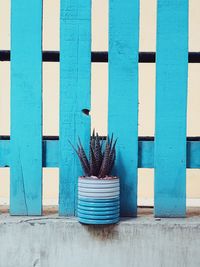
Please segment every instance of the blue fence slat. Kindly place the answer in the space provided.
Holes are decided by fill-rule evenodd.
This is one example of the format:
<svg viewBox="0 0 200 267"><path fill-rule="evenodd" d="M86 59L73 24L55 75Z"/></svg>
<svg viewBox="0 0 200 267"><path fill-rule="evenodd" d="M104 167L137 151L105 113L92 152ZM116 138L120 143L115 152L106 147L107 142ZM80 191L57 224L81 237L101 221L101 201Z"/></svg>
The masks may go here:
<svg viewBox="0 0 200 267"><path fill-rule="evenodd" d="M121 181L121 216L136 216L137 212L137 176L138 154L138 57L139 35L139 0L132 1L132 0L123 1L119 0L110 0L109 13L109 104L108 125L110 134L113 132L116 137L119 137L118 141L117 150L116 170L115 170Z"/></svg>
<svg viewBox="0 0 200 267"><path fill-rule="evenodd" d="M157 40L156 63L156 123L155 146L155 216L164 217L181 217L185 216L186 208L186 114L188 65L188 0L158 0L157 17Z"/></svg>
<svg viewBox="0 0 200 267"><path fill-rule="evenodd" d="M60 34L60 122L59 159L60 173L59 196L59 215L75 215L77 183L78 176L82 174L77 157L70 145L69 144L68 139L74 144L78 141L78 135L81 139L84 147L89 146L90 132L90 117L83 113L82 110L86 109L90 110L90 93L91 59L91 0L86 0L82 1L76 0L61 0Z"/></svg>
<svg viewBox="0 0 200 267"><path fill-rule="evenodd" d="M41 105L42 97L42 0L12 0L11 3L11 89L11 159L10 206L10 211L12 215L40 215L42 204L42 103Z"/></svg>

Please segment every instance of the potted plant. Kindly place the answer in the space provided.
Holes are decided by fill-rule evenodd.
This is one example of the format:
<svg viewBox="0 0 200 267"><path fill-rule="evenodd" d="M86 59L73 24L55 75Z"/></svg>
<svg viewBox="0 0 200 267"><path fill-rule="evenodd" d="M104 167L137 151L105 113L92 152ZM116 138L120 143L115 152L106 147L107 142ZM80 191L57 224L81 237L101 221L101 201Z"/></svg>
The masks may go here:
<svg viewBox="0 0 200 267"><path fill-rule="evenodd" d="M81 164L85 176L80 176L78 179L78 218L81 223L90 224L111 224L115 223L119 221L119 201L120 191L119 178L110 174L114 165L116 156L116 152L115 148L117 140L113 140L113 134L110 140L108 136L105 140L101 140L99 136L93 132L90 142L89 152L89 156L88 158L83 147L80 140L76 148L72 145L77 154Z"/></svg>

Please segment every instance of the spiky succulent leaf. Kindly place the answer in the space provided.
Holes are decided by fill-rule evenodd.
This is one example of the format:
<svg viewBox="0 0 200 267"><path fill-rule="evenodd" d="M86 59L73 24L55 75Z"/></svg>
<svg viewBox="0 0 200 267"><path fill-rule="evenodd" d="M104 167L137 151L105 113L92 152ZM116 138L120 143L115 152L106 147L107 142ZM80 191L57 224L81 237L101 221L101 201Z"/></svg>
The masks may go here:
<svg viewBox="0 0 200 267"><path fill-rule="evenodd" d="M86 176L90 176L90 169L89 162L87 158L86 154L83 148L81 143L80 138L78 138L79 142L78 148L77 150L69 140L69 142L71 145L73 149L74 149L78 156L83 170Z"/></svg>
<svg viewBox="0 0 200 267"><path fill-rule="evenodd" d="M110 148L109 138L107 138L105 147L104 156L103 154L103 159L99 174L99 177L104 178L107 174L108 176L109 164Z"/></svg>
<svg viewBox="0 0 200 267"><path fill-rule="evenodd" d="M109 174L111 172L114 165L114 164L116 157L116 153L115 146L116 148L117 139L116 139L111 147L110 154L109 170Z"/></svg>
<svg viewBox="0 0 200 267"><path fill-rule="evenodd" d="M95 149L94 153L96 161L97 172L99 173L100 168L102 163L103 157L101 149L100 139L98 135L99 134L96 134L95 143Z"/></svg>
<svg viewBox="0 0 200 267"><path fill-rule="evenodd" d="M100 140L100 145L102 153L103 156L103 151L104 139L102 137Z"/></svg>
<svg viewBox="0 0 200 267"><path fill-rule="evenodd" d="M82 167L82 168L85 175L86 176L90 176L91 175L90 170L90 168L87 161L85 159L80 152L79 150L78 156Z"/></svg>
<svg viewBox="0 0 200 267"><path fill-rule="evenodd" d="M112 158L114 153L115 153L115 149L117 141L117 139L116 139L113 144L113 146L110 146L110 158Z"/></svg>
<svg viewBox="0 0 200 267"><path fill-rule="evenodd" d="M81 165L85 175L88 176L96 176L100 178L104 178L105 176L109 176L113 168L116 156L116 152L115 148L117 140L117 138L114 142L113 135L113 133L110 140L108 136L107 136L106 141L105 143L103 139L102 141L98 135L99 134L95 134L94 130L93 132L90 143L89 156L89 161L88 159L84 149L81 143L80 138L78 140L78 147L77 149L70 143L77 154L80 160Z"/></svg>
<svg viewBox="0 0 200 267"><path fill-rule="evenodd" d="M90 146L90 156L91 154L90 161L90 171L93 176L97 176L98 174L98 170L96 161L95 154L93 150L92 146Z"/></svg>
<svg viewBox="0 0 200 267"><path fill-rule="evenodd" d="M90 148L91 146L94 152L95 149L95 130L93 129L92 135L90 141ZM89 161L91 158L91 149L89 152Z"/></svg>
<svg viewBox="0 0 200 267"><path fill-rule="evenodd" d="M113 134L112 132L111 138L109 143L110 147L111 148L112 148L113 138Z"/></svg>
<svg viewBox="0 0 200 267"><path fill-rule="evenodd" d="M79 148L79 153L81 157L87 166L89 167L89 162L85 152L82 146L82 144Z"/></svg>
<svg viewBox="0 0 200 267"><path fill-rule="evenodd" d="M116 157L116 152L115 149L110 157L109 168L108 173L110 174L114 166L115 161Z"/></svg>

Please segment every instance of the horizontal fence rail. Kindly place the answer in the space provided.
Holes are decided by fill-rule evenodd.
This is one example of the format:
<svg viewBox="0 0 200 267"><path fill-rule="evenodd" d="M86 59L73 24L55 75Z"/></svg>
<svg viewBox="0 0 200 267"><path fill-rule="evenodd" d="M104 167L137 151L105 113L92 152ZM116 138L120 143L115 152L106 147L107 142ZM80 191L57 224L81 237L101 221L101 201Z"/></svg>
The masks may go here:
<svg viewBox="0 0 200 267"><path fill-rule="evenodd" d="M60 60L60 52L58 51L43 51L42 58L43 62L59 62ZM156 53L154 52L139 52L138 62L141 63L155 63L156 61ZM95 62L104 63L108 62L108 52L104 51L95 51L91 53L91 62ZM189 52L188 55L188 63L200 63L200 52ZM0 61L10 61L10 51L8 50L0 50Z"/></svg>
<svg viewBox="0 0 200 267"><path fill-rule="evenodd" d="M42 160L42 167L58 168L59 166L59 136L44 136L42 144L43 153ZM138 141L138 168L154 168L154 137L140 137ZM187 137L187 169L200 169L200 137ZM10 136L0 136L0 167L10 167Z"/></svg>

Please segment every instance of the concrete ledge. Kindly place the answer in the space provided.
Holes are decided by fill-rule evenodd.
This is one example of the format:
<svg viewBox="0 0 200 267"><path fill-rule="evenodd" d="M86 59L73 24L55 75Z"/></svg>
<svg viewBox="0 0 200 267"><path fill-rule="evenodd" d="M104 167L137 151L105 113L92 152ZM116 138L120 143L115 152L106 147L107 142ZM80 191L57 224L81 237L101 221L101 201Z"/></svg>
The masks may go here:
<svg viewBox="0 0 200 267"><path fill-rule="evenodd" d="M0 214L0 267L68 267L157 267L200 267L200 214L199 210L193 209L188 214L188 218L184 219L157 219L153 218L151 209L142 209L139 214L138 218L134 219L124 218L118 225L102 226L88 226L79 224L75 218L68 218L58 217L56 213L52 212L45 213L44 217L12 217L5 213Z"/></svg>

